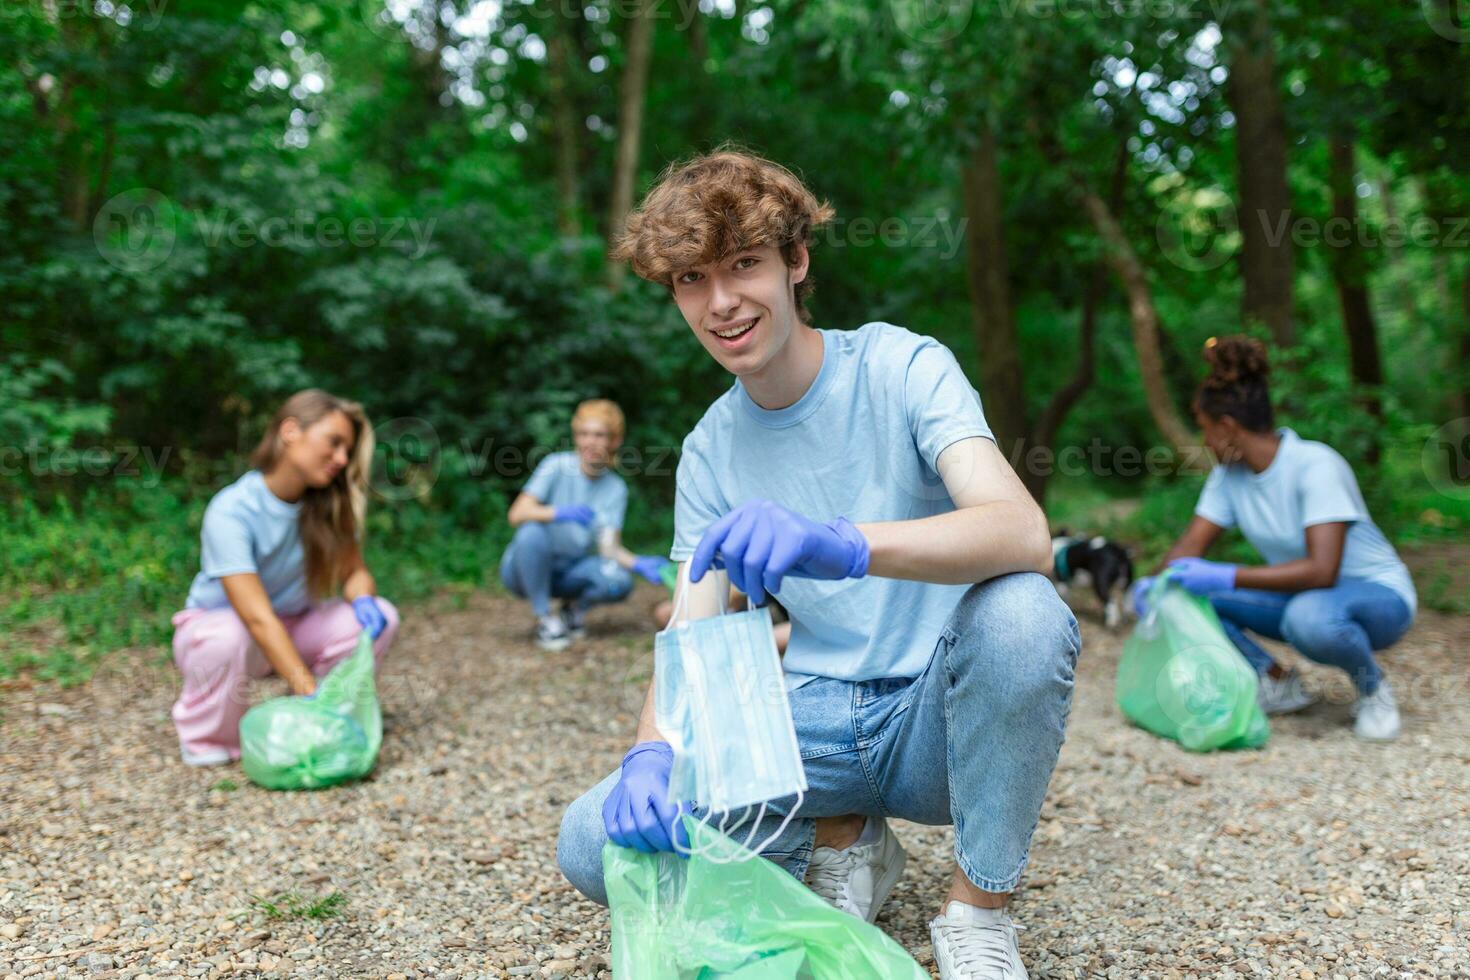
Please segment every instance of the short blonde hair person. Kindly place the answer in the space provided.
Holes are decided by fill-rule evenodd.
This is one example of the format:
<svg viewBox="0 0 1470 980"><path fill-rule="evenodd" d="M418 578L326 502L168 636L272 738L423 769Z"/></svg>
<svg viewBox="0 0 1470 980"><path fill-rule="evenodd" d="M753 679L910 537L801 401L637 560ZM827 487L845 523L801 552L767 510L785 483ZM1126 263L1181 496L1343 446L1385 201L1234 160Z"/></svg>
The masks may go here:
<svg viewBox="0 0 1470 980"><path fill-rule="evenodd" d="M620 407L613 401L606 399L587 399L578 405L571 422L573 429L581 421L600 421L608 427L615 445L622 443L625 433L625 417Z"/></svg>

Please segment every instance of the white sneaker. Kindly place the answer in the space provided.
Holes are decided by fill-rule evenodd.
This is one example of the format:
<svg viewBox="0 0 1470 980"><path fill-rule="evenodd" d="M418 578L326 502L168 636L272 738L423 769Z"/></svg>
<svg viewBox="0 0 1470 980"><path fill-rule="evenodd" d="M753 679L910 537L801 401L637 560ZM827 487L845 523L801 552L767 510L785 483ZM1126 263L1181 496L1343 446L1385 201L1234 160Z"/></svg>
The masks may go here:
<svg viewBox="0 0 1470 980"><path fill-rule="evenodd" d="M194 767L205 767L229 764L232 760L229 751L222 747L216 747L197 752L192 752L181 744L180 749L181 758L185 764Z"/></svg>
<svg viewBox="0 0 1470 980"><path fill-rule="evenodd" d="M535 630L535 642L541 649L549 651L558 651L567 647L571 641L571 637L561 616L553 614L539 618Z"/></svg>
<svg viewBox="0 0 1470 980"><path fill-rule="evenodd" d="M1278 679L1266 674L1259 675L1258 682L1257 702L1266 715L1282 714L1297 711L1314 704L1318 699L1304 688L1299 671L1291 670L1285 677Z"/></svg>
<svg viewBox="0 0 1470 980"><path fill-rule="evenodd" d="M1020 957L1016 935L1019 928L1003 909L984 909L951 900L943 914L930 922L930 931L935 959L941 980L1027 980L1028 976Z"/></svg>
<svg viewBox="0 0 1470 980"><path fill-rule="evenodd" d="M1373 695L1360 696L1353 709L1356 716L1355 733L1359 738L1372 741L1391 741L1399 736L1401 729L1400 715L1392 690L1386 680L1381 680Z"/></svg>
<svg viewBox="0 0 1470 980"><path fill-rule="evenodd" d="M883 903L901 875L906 863L906 853L884 819L869 817L862 835L853 845L841 850L823 846L815 848L808 866L806 882L813 892L835 907L871 923L875 921Z"/></svg>
<svg viewBox="0 0 1470 980"><path fill-rule="evenodd" d="M586 637L585 610L578 607L570 602L562 604L561 611L561 618L566 628L568 635L573 639L582 639Z"/></svg>

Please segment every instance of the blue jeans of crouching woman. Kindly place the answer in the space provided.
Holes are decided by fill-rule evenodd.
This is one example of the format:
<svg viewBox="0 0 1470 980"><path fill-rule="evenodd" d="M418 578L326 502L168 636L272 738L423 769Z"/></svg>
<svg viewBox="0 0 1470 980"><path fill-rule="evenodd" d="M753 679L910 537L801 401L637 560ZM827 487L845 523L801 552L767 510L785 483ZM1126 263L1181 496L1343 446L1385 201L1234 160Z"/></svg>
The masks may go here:
<svg viewBox="0 0 1470 980"><path fill-rule="evenodd" d="M501 561L500 572L503 584L513 593L529 600L537 616L549 615L551 597L572 599L584 606L622 601L631 593L634 585L631 573L620 566L606 567L608 563L596 555L573 558L553 556L550 531L545 523L527 522L518 528Z"/></svg>
<svg viewBox="0 0 1470 980"><path fill-rule="evenodd" d="M1016 573L972 586L961 598L937 640L933 656L921 676L857 682L818 677L789 694L809 790L797 815L763 855L803 879L813 849L814 818L855 814L901 818L925 824L955 826L955 857L963 873L978 887L993 892L1013 891L1021 878L1044 797L1063 741L1080 645L1077 623L1048 580L1037 573ZM565 877L586 897L606 905L600 853L606 840L601 809L620 776L616 770L571 804L563 817L557 859ZM763 840L776 830L794 798L776 801L752 840ZM743 840L749 828L741 826L735 839Z"/></svg>
<svg viewBox="0 0 1470 980"><path fill-rule="evenodd" d="M1268 670L1274 659L1247 635L1247 630L1273 640L1284 641L1313 661L1346 670L1361 695L1372 695L1383 677L1373 653L1397 642L1412 624L1413 614L1402 596L1383 584L1342 578L1334 587L1290 593L1237 589L1214 593L1207 596L1233 643L1259 674Z"/></svg>

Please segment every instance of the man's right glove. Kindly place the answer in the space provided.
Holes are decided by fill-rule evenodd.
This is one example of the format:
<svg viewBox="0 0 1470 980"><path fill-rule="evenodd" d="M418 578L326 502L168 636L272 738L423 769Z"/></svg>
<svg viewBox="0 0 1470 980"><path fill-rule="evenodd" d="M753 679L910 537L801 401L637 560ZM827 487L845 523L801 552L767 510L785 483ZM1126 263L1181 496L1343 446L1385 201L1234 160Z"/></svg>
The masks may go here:
<svg viewBox="0 0 1470 980"><path fill-rule="evenodd" d="M688 809L687 805L676 805L667 801L674 752L667 742L647 741L636 744L624 757L620 778L603 805L604 826L610 840L616 845L633 848L644 853L675 850L674 840L687 852L689 846L687 834L680 818Z"/></svg>

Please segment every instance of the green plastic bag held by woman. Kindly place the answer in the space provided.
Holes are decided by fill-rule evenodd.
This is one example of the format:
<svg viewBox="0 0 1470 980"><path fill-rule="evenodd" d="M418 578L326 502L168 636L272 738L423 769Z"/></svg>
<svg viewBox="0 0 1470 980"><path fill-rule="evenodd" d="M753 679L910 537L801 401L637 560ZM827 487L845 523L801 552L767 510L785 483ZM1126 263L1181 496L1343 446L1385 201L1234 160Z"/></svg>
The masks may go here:
<svg viewBox="0 0 1470 980"><path fill-rule="evenodd" d="M1257 702L1257 677L1230 641L1208 601L1170 582L1171 572L1164 572L1149 590L1144 607L1147 611L1125 644L1116 681L1116 700L1125 717L1145 730L1175 740L1190 751L1260 747L1268 741L1269 725Z"/></svg>
<svg viewBox="0 0 1470 980"><path fill-rule="evenodd" d="M323 678L312 697L287 696L266 701L247 712L241 723L241 765L247 777L265 788L282 790L322 788L366 775L374 766L382 741L381 711L375 691L373 650L371 636L364 630L353 653Z"/></svg>
<svg viewBox="0 0 1470 980"><path fill-rule="evenodd" d="M635 980L845 980L858 977L891 980L924 980L929 976L898 944L873 925L827 904L789 873L764 858L754 857L735 841L688 815L683 817L694 855L686 859L669 852L647 854L605 843L602 863L612 919L613 976Z"/></svg>

